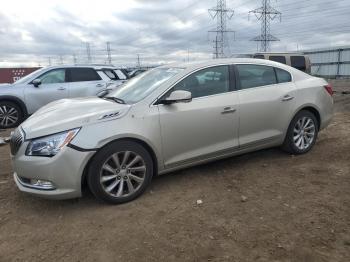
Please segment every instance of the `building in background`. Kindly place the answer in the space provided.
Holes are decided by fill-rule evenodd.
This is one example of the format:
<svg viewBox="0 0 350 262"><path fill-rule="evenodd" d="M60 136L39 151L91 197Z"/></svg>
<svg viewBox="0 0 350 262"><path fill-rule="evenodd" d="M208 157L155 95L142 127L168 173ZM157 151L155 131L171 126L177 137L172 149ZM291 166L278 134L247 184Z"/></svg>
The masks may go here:
<svg viewBox="0 0 350 262"><path fill-rule="evenodd" d="M13 83L23 77L35 71L41 67L34 67L26 68L20 67L22 68L0 68L0 83Z"/></svg>
<svg viewBox="0 0 350 262"><path fill-rule="evenodd" d="M346 46L344 47L324 48L320 49L304 50L303 53L309 56L311 63L311 74L313 75L320 76L326 78L350 78L350 46Z"/></svg>

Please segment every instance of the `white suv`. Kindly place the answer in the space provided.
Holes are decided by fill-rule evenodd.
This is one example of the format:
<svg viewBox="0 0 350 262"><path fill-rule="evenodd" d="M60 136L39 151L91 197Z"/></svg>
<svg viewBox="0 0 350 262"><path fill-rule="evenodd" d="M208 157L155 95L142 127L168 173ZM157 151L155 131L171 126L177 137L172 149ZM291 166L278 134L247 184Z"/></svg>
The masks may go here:
<svg viewBox="0 0 350 262"><path fill-rule="evenodd" d="M40 69L22 78L13 84L1 85L0 90L0 128L9 128L17 126L25 119L36 111L41 107L55 100L78 97L89 96L94 96L105 89L113 89L125 82L128 77L120 70L107 66L82 66L75 65L71 66L53 66Z"/></svg>

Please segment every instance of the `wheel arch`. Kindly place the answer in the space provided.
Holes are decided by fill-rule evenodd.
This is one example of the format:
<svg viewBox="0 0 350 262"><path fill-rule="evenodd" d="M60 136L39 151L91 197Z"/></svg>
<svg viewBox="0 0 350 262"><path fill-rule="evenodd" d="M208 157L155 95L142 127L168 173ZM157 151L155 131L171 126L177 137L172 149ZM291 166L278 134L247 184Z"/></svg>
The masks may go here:
<svg viewBox="0 0 350 262"><path fill-rule="evenodd" d="M116 142L117 141L132 141L137 143L141 145L147 150L150 155L152 159L153 165L154 165L153 176L156 176L158 173L158 165L157 156L153 148L145 141L139 138L131 137L125 137L121 138L118 138L111 141L110 141L97 150L94 154L89 160L84 168L81 181L81 191L83 192L84 189L87 188L87 176L88 170L92 161L97 153L104 148L112 143Z"/></svg>
<svg viewBox="0 0 350 262"><path fill-rule="evenodd" d="M294 114L292 119L294 118L297 113L298 114L300 111L305 110L311 112L316 117L318 124L317 128L318 128L319 131L321 126L321 120L322 122L321 116L319 111L315 106L311 105L305 105L301 107L295 112L295 114Z"/></svg>
<svg viewBox="0 0 350 262"><path fill-rule="evenodd" d="M24 102L19 98L18 97L5 95L6 96L0 96L0 102L5 101L16 103L19 107L20 105L21 111L22 109L23 116L25 119L28 115L28 113L27 108Z"/></svg>

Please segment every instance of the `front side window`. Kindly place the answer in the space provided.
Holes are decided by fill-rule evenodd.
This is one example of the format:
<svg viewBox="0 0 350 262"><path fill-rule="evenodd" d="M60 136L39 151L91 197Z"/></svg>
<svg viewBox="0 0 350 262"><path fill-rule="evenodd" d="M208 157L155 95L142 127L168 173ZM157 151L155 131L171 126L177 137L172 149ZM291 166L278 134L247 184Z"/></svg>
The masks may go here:
<svg viewBox="0 0 350 262"><path fill-rule="evenodd" d="M274 68L269 66L259 65L248 64L244 65L240 65L236 65L238 71L238 75L240 83L240 89L246 89L255 87L268 85L275 84L277 83L276 76L274 70Z"/></svg>
<svg viewBox="0 0 350 262"><path fill-rule="evenodd" d="M70 71L70 82L74 82L91 81L96 81L101 80L101 78L94 69L90 68L71 68Z"/></svg>
<svg viewBox="0 0 350 262"><path fill-rule="evenodd" d="M49 84L60 83L64 83L65 81L65 69L54 69L56 70L52 70L46 73L45 73L39 77L41 81L42 84Z"/></svg>
<svg viewBox="0 0 350 262"><path fill-rule="evenodd" d="M306 70L306 64L305 57L303 56L292 56L290 57L291 61L291 66L299 70L304 71Z"/></svg>
<svg viewBox="0 0 350 262"><path fill-rule="evenodd" d="M277 68L275 68L277 79L279 84L280 83L291 82L292 78L291 80L291 74L288 72L284 70Z"/></svg>
<svg viewBox="0 0 350 262"><path fill-rule="evenodd" d="M229 90L229 66L217 66L198 71L190 75L174 86L173 90L183 90L191 92L193 98L206 96L228 92Z"/></svg>
<svg viewBox="0 0 350 262"><path fill-rule="evenodd" d="M281 63L286 64L286 57L284 56L269 56L269 60Z"/></svg>

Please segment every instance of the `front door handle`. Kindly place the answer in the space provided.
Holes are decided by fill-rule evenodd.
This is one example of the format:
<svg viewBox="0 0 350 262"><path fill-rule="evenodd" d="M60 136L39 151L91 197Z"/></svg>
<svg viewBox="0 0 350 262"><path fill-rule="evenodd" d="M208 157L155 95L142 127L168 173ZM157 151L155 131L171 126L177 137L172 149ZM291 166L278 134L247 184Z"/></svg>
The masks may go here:
<svg viewBox="0 0 350 262"><path fill-rule="evenodd" d="M96 87L104 87L104 84L97 84Z"/></svg>
<svg viewBox="0 0 350 262"><path fill-rule="evenodd" d="M220 113L223 114L233 113L237 110L231 107L225 107L223 111Z"/></svg>
<svg viewBox="0 0 350 262"><path fill-rule="evenodd" d="M289 101L293 99L294 99L294 97L289 95L285 95L282 99L282 101Z"/></svg>
<svg viewBox="0 0 350 262"><path fill-rule="evenodd" d="M60 87L56 90L63 91L67 89L63 87Z"/></svg>

